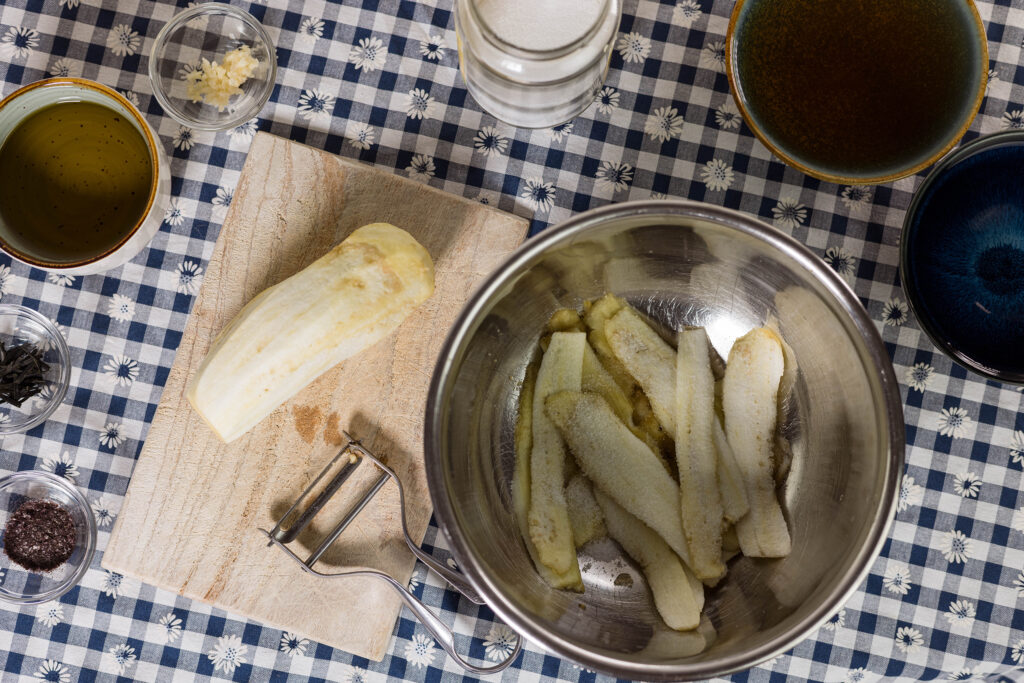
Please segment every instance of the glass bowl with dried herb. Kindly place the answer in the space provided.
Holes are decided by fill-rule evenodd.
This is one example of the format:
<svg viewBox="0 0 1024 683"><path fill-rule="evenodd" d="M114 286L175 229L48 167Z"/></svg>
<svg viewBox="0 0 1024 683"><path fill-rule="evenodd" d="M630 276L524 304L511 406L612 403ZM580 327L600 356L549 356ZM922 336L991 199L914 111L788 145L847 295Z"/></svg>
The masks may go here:
<svg viewBox="0 0 1024 683"><path fill-rule="evenodd" d="M77 584L88 569L95 551L97 536L97 527L90 505L79 490L63 478L47 472L23 471L0 477L0 570L4 577L0 589L0 601L27 604L41 603L58 598Z"/></svg>
<svg viewBox="0 0 1024 683"><path fill-rule="evenodd" d="M0 435L24 432L44 422L64 400L70 380L70 352L64 337L54 323L36 311L19 305L0 304Z"/></svg>

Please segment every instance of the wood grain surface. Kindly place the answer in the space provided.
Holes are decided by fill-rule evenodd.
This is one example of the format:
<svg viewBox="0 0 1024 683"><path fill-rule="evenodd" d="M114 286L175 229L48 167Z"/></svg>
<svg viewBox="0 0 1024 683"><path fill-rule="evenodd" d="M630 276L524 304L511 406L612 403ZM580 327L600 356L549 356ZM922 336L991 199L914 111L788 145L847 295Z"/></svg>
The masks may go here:
<svg viewBox="0 0 1024 683"><path fill-rule="evenodd" d="M343 429L351 432L395 470L406 488L410 532L421 541L432 511L424 474L422 444L425 402L431 371L446 332L476 284L525 239L527 221L394 175L261 132L254 139L230 208L103 559L103 567L373 660L383 658L401 604L384 582L371 578L320 579L306 574L277 548L269 547L258 528L268 529L340 447ZM186 401L184 388L220 329L257 293L304 268L361 225L385 221L407 230L428 249L436 265L436 291L393 335L321 376L244 436L227 445L218 441ZM389 483L316 566L322 572L355 567L382 568L404 583L409 580L415 561L402 540L396 487ZM301 554L315 548L315 541L380 474L366 462L344 486L342 495L291 545Z"/></svg>

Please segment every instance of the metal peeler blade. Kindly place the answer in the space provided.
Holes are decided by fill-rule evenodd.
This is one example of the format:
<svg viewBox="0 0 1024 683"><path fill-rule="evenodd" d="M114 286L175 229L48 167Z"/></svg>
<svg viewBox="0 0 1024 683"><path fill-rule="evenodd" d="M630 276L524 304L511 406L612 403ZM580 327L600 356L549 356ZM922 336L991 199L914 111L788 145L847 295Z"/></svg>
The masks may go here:
<svg viewBox="0 0 1024 683"><path fill-rule="evenodd" d="M355 438L345 432L347 443L331 460L296 500L270 531L260 529L268 538L268 546L276 545L307 572L325 578L356 576L372 576L385 580L398 592L403 601L432 634L445 651L465 669L478 674L492 673L503 670L515 660L522 646L522 638L517 634L516 646L506 659L493 666L481 667L469 662L454 650L454 633L393 577L381 571L369 569L352 570L328 574L315 570L314 566L323 555L390 479L398 486L402 529L405 540L414 555L464 596L476 604L484 604L483 600L461 573L437 561L418 546L409 535L406 519L404 489L398 476ZM365 459L380 469L383 473L304 560L288 547L337 493ZM338 470L315 498L312 493L334 468Z"/></svg>

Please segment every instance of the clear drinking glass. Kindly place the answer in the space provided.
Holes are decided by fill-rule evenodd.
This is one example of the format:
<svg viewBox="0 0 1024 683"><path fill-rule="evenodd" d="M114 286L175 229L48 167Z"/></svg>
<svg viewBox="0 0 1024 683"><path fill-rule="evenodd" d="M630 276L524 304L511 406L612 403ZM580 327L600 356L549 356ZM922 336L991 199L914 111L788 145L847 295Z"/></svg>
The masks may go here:
<svg viewBox="0 0 1024 683"><path fill-rule="evenodd" d="M620 0L456 0L455 18L461 71L469 91L484 110L506 123L525 128L545 128L563 123L578 115L593 102L605 79L622 9Z"/></svg>

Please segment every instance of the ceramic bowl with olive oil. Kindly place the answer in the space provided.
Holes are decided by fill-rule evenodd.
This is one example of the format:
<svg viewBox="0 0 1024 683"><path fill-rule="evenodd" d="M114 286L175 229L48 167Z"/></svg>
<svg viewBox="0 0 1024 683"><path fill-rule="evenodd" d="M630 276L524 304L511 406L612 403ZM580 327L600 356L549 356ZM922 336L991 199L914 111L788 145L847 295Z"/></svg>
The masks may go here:
<svg viewBox="0 0 1024 683"><path fill-rule="evenodd" d="M879 3L860 0L737 0L730 22L726 46L727 76L744 119L760 140L784 162L813 177L843 184L873 184L887 182L919 172L946 154L963 136L977 112L985 92L988 66L987 42L982 22L972 0L888 0Z"/></svg>
<svg viewBox="0 0 1024 683"><path fill-rule="evenodd" d="M124 263L139 253L160 227L169 197L170 172L157 136L135 107L113 89L84 79L63 78L40 81L23 87L0 102L0 249L18 260L38 268L70 274L99 273Z"/></svg>

